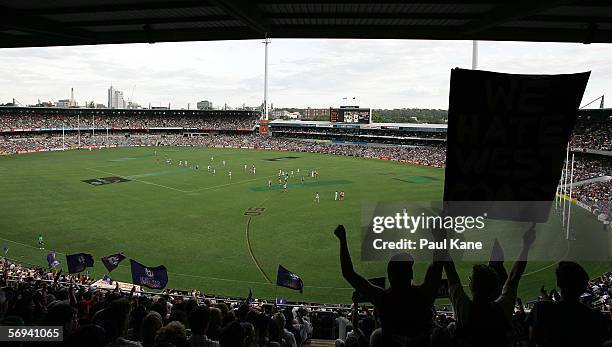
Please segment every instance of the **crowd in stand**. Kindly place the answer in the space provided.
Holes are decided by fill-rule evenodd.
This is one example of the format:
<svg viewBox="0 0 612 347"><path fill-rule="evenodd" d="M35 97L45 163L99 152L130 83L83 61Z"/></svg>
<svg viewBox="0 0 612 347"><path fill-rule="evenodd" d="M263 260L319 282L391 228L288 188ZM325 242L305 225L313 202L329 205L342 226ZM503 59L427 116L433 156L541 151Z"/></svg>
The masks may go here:
<svg viewBox="0 0 612 347"><path fill-rule="evenodd" d="M264 149L286 150L300 152L307 152L328 154L394 160L401 160L439 167L443 167L445 160L445 146L410 147L406 146L378 146L338 144L273 137L267 138L256 136L241 136L225 135L214 137L208 145L213 146L236 147L248 147Z"/></svg>
<svg viewBox="0 0 612 347"><path fill-rule="evenodd" d="M170 146L210 146L238 148L242 147L263 149L284 150L362 157L409 161L421 164L442 167L445 160L444 146L413 147L349 145L341 145L272 137L268 138L252 135L183 136L182 134L149 134L113 135L107 136L103 133L92 137L90 132L88 135L79 137L81 147L94 146L153 146L157 145ZM68 148L76 148L79 143L79 138L73 134L68 136L57 135L53 136L43 135L15 136L0 138L0 153L16 153L28 151Z"/></svg>
<svg viewBox="0 0 612 347"><path fill-rule="evenodd" d="M89 128L93 126L100 129L111 128L119 129L123 128L132 129L145 129L159 127L169 127L199 129L217 129L222 130L253 129L256 123L256 117L231 115L225 116L203 117L187 116L181 117L155 116L151 115L145 116L122 116L80 117L69 115L47 115L44 117L33 115L24 115L14 116L4 115L0 117L0 130L5 129L51 129L74 128Z"/></svg>
<svg viewBox="0 0 612 347"><path fill-rule="evenodd" d="M612 175L612 157L598 157L591 156L587 157L577 157L574 162L573 182L578 182L589 179L608 175Z"/></svg>
<svg viewBox="0 0 612 347"><path fill-rule="evenodd" d="M124 116L78 117L71 115L48 114L44 115L11 115L3 114L0 118L0 130L7 129L45 129L78 128L88 128L94 125L99 129L111 128L118 129L144 129L164 127L199 129L233 130L240 129L253 129L256 123L256 118L252 116L225 115L217 115L209 117L186 116L178 117L152 115ZM291 135L295 137L328 138L342 138L349 136L356 140L366 140L373 136L380 137L379 142L386 138L398 137L405 138L442 139L446 137L446 132L420 131L409 131L393 129L302 127L274 126L279 135ZM586 149L606 151L612 151L612 121L603 118L598 120L578 118L572 138L572 147L579 149ZM405 126L410 128L410 123Z"/></svg>
<svg viewBox="0 0 612 347"><path fill-rule="evenodd" d="M374 286L353 270L344 233L336 231L340 244L340 260L343 277L374 306L355 303L330 309L327 305L276 305L249 298L233 300L201 295L195 290L184 296L169 295L170 290L159 293L145 293L135 287L121 291L118 284L110 289L96 288L93 278L83 275L66 275L52 268L28 267L4 258L0 258L0 325L22 326L60 326L63 330L63 342L54 345L75 346L136 346L181 347L211 346L252 347L261 346L296 347L305 345L313 337L322 335L317 329L332 332L324 338L335 339L336 346L367 346L378 347L413 346L483 346L570 346L600 346L611 337L612 272L589 281L586 272L576 263L560 262L555 271L558 289L548 291L543 287L537 300L525 306L515 294L526 264L528 251L535 238L535 230L531 229L525 233L522 252L508 274L502 262L488 265L475 265L469 280L471 299L465 293L451 258L442 251L429 267L421 285L413 281L412 258L407 254L399 254L390 260L387 271L390 287L385 289ZM448 278L452 311L436 311L433 305L443 270ZM5 346L21 346L26 344L4 342Z"/></svg>
<svg viewBox="0 0 612 347"><path fill-rule="evenodd" d="M572 195L582 202L590 206L594 213L598 215L601 213L605 214L609 216L611 215L610 211L612 211L612 180L607 180L609 181L596 182L574 187L573 190Z"/></svg>
<svg viewBox="0 0 612 347"><path fill-rule="evenodd" d="M596 216L604 215L609 222L612 215L612 180L607 179L606 176L612 176L612 160L607 158L600 158L589 156L590 157L578 158L575 161L574 166L573 181L579 184L572 187L572 196L589 207ZM604 180L588 183L579 183L582 181L595 178L601 178Z"/></svg>
<svg viewBox="0 0 612 347"><path fill-rule="evenodd" d="M591 149L605 151L612 151L612 122L608 119L603 118L600 120L596 120L582 121L579 119L575 126L572 141L572 147L583 149Z"/></svg>
<svg viewBox="0 0 612 347"><path fill-rule="evenodd" d="M313 335L309 312L300 306L286 307L264 304L256 304L245 301L239 303L194 296L188 297L178 297L165 294L145 294L135 291L121 292L118 286L113 290L102 290L92 286L92 280L83 276L69 276L48 269L24 267L6 259L0 259L0 269L2 276L0 295L0 325L23 326L63 326L63 337L65 346L157 346L161 347L268 346L300 346Z"/></svg>
<svg viewBox="0 0 612 347"><path fill-rule="evenodd" d="M325 135L333 137L344 136L348 135L356 137L358 139L366 140L371 137L386 137L409 138L440 139L446 139L446 132L422 131L411 131L383 129L340 128L320 127L301 127L279 126L274 125L273 128L273 132L278 133L284 133L294 135L303 134L308 136L317 135Z"/></svg>

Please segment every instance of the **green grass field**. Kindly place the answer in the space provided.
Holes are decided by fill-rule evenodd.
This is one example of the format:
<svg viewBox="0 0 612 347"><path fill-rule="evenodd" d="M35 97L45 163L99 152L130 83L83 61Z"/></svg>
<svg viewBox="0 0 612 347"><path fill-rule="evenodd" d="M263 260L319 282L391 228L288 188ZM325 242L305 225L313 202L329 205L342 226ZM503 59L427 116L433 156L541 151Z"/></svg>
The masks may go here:
<svg viewBox="0 0 612 347"><path fill-rule="evenodd" d="M425 201L442 199L444 170L386 161L315 154L270 151L168 147L164 148L127 148L86 151L51 152L0 157L0 241L9 247L8 257L28 263L46 265L46 251L37 250L36 238L42 232L48 249L56 249L64 266L66 253L89 252L97 259L92 273L100 277L106 272L99 257L122 251L129 257L149 266L165 265L169 272L169 288L198 289L207 293L245 297L251 287L256 297L272 298L276 295L292 300L323 302L349 302L352 291L340 274L334 227L341 222L347 227L356 269L366 277L384 276L386 263L359 261L361 209L363 201ZM545 284L550 288L554 283L553 262L530 262L519 292L526 301L536 296L540 285ZM305 284L304 294L273 286L278 263L301 276ZM278 169L295 172L286 194L277 186ZM95 186L82 181L111 176L125 177L131 181ZM585 264L592 277L612 269L610 262L594 262ZM131 281L128 261L110 275L115 280ZM311 169L320 170L319 180L306 178L303 185L298 178ZM416 263L415 268L416 282L422 279L426 263ZM346 201L338 202L333 200L334 190L346 191ZM179 160L187 160L190 165L199 164L199 171L175 165ZM471 264L460 263L461 276L466 280ZM244 216L249 208L264 208L260 215ZM244 164L257 166L256 176L244 171ZM206 172L213 156L216 175ZM172 166L163 161L167 155L175 161ZM321 194L320 204L315 203L314 196L317 191ZM272 190L267 187L268 178L273 182ZM221 164L222 159L228 163L225 169Z"/></svg>

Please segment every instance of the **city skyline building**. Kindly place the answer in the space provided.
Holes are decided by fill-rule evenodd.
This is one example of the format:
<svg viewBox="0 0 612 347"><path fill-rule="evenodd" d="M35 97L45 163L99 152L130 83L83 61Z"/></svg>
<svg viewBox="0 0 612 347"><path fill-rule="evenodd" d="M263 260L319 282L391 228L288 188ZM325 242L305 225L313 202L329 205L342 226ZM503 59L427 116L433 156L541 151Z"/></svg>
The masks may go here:
<svg viewBox="0 0 612 347"><path fill-rule="evenodd" d="M198 110L209 110L213 108L213 103L209 101L205 100L195 103Z"/></svg>
<svg viewBox="0 0 612 347"><path fill-rule="evenodd" d="M108 108L113 109L120 109L125 108L125 102L124 98L123 93L122 91L116 89L111 85L108 90L108 103L107 101Z"/></svg>

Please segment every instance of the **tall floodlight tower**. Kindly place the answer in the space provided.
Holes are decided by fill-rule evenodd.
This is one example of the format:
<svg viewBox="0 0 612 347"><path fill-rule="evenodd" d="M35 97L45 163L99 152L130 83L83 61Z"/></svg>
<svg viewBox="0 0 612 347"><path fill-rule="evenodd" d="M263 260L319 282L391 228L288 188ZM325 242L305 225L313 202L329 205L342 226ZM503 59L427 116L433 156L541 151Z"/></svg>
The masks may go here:
<svg viewBox="0 0 612 347"><path fill-rule="evenodd" d="M267 120L268 120L268 46L270 42L270 41L266 34L265 42L264 40L263 42L265 45L265 61L264 82L264 95L263 110L262 119Z"/></svg>
<svg viewBox="0 0 612 347"><path fill-rule="evenodd" d="M473 39L472 52L472 70L476 70L478 66L478 41L474 40Z"/></svg>

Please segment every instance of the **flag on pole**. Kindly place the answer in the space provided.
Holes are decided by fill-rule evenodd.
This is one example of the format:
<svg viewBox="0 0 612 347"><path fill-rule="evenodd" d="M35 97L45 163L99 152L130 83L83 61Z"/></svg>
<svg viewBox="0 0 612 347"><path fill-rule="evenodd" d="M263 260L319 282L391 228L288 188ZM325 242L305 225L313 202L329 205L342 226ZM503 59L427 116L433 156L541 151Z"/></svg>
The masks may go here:
<svg viewBox="0 0 612 347"><path fill-rule="evenodd" d="M111 272L118 267L119 263L126 258L122 251L119 253L113 254L108 256L102 257L101 260L104 265L110 274L110 272Z"/></svg>
<svg viewBox="0 0 612 347"><path fill-rule="evenodd" d="M277 285L280 286L296 290L299 290L302 294L304 285L300 277L285 268L279 264L277 275Z"/></svg>
<svg viewBox="0 0 612 347"><path fill-rule="evenodd" d="M499 278L500 290L506 281L508 275L506 270L504 266L504 259L505 259L503 250L498 240L499 239L495 239L491 252L490 259L488 265L494 269L497 273Z"/></svg>
<svg viewBox="0 0 612 347"><path fill-rule="evenodd" d="M57 260L55 251L52 250L47 256L47 261L50 267L56 267L61 263L59 262L61 261Z"/></svg>
<svg viewBox="0 0 612 347"><path fill-rule="evenodd" d="M155 267L147 267L131 259L130 260L133 284L140 285L153 289L163 289L166 285L168 281L168 276L167 272L166 267L162 265Z"/></svg>
<svg viewBox="0 0 612 347"><path fill-rule="evenodd" d="M504 253L502 248L497 238L494 241L491 252L489 261L489 265L493 267L493 263L500 262L504 262Z"/></svg>
<svg viewBox="0 0 612 347"><path fill-rule="evenodd" d="M251 288L249 288L249 293L247 298L246 301L247 304L251 304L254 300L253 298L253 294Z"/></svg>
<svg viewBox="0 0 612 347"><path fill-rule="evenodd" d="M94 262L92 254L82 253L75 253L77 254L66 255L67 264L69 273L77 273L82 272L88 267L93 267Z"/></svg>
<svg viewBox="0 0 612 347"><path fill-rule="evenodd" d="M110 285L112 285L113 281L108 275L104 275L102 279L102 280Z"/></svg>

